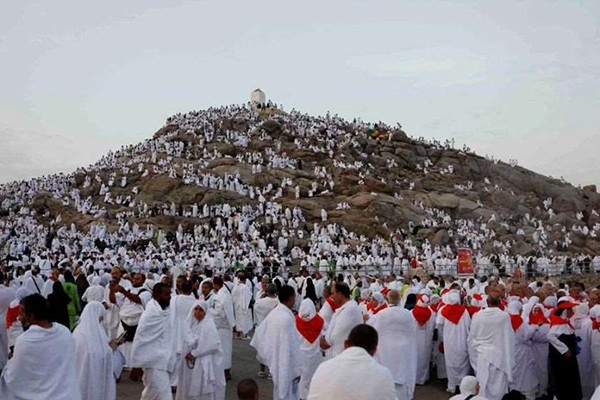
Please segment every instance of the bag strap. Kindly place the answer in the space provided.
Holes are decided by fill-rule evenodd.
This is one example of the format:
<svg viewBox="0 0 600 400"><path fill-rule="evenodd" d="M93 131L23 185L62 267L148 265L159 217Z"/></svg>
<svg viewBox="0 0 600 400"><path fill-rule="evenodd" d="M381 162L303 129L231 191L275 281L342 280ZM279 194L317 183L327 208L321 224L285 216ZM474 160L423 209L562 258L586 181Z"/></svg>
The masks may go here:
<svg viewBox="0 0 600 400"><path fill-rule="evenodd" d="M32 276L32 279L36 288L38 292L38 294L41 294L41 292L35 278L35 276Z"/></svg>

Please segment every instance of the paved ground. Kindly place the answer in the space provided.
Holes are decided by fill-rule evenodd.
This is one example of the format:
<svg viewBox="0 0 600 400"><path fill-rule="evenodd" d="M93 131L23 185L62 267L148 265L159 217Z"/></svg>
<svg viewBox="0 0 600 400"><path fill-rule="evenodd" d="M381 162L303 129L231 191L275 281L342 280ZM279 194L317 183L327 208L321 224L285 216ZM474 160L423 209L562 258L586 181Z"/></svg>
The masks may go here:
<svg viewBox="0 0 600 400"><path fill-rule="evenodd" d="M237 384L241 379L252 378L256 380L260 388L260 400L272 400L272 382L266 379L260 379L255 376L258 370L258 363L255 358L255 352L249 345L249 341L234 340L233 351L233 366L232 370L233 380L228 382L226 400L236 400L235 390ZM446 400L450 397L445 391L445 384L439 380L422 387L417 387L415 400ZM123 379L117 386L117 400L139 400L142 387L141 383L134 383L129 380L127 374L123 374Z"/></svg>

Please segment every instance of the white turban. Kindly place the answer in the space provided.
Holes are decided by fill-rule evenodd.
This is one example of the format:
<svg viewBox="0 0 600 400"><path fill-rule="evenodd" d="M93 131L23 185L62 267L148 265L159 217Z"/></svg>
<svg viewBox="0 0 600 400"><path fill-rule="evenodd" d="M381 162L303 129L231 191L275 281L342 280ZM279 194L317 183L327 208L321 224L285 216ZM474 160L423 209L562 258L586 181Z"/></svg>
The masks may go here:
<svg viewBox="0 0 600 400"><path fill-rule="evenodd" d="M447 294L447 304L452 305L459 304L460 302L460 294L456 291L451 291L451 292Z"/></svg>
<svg viewBox="0 0 600 400"><path fill-rule="evenodd" d="M477 395L478 393L477 387L478 383L477 379L473 376L469 375L464 377L461 381L460 388L460 394L463 395Z"/></svg>
<svg viewBox="0 0 600 400"><path fill-rule="evenodd" d="M314 303L309 299L304 299L301 303L298 314L301 319L308 322L314 318L316 314L316 309Z"/></svg>

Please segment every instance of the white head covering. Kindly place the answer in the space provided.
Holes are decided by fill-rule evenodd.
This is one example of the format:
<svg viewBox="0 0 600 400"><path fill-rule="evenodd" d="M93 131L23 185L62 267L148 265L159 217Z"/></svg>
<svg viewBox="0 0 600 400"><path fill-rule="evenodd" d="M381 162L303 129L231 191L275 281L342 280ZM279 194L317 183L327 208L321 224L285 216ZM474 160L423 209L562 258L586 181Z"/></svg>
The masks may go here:
<svg viewBox="0 0 600 400"><path fill-rule="evenodd" d="M101 278L98 276L94 276L92 279L92 286L100 286L101 282Z"/></svg>
<svg viewBox="0 0 600 400"><path fill-rule="evenodd" d="M581 303L573 308L573 311L575 315L580 316L587 316L590 310L588 303Z"/></svg>
<svg viewBox="0 0 600 400"><path fill-rule="evenodd" d="M473 376L468 375L464 377L461 381L460 388L460 394L463 395L477 395L477 387L478 383L477 379Z"/></svg>
<svg viewBox="0 0 600 400"><path fill-rule="evenodd" d="M522 303L519 301L513 300L508 303L508 310L509 314L514 315L520 315L522 308Z"/></svg>
<svg viewBox="0 0 600 400"><path fill-rule="evenodd" d="M19 287L16 291L16 298L11 301L10 306L11 307L16 307L20 302L23 298L30 294L29 290L26 287L22 286L23 287Z"/></svg>
<svg viewBox="0 0 600 400"><path fill-rule="evenodd" d="M298 314L301 319L308 322L314 318L316 314L316 309L314 303L309 299L304 299L301 303Z"/></svg>
<svg viewBox="0 0 600 400"><path fill-rule="evenodd" d="M82 347L85 346L88 355L92 354L98 356L110 350L109 341L104 328L99 319L105 315L105 308L100 302L92 301L87 304L82 313L78 324L73 332L73 337L76 343L79 356L81 357Z"/></svg>
<svg viewBox="0 0 600 400"><path fill-rule="evenodd" d="M377 292L373 294L372 297L377 303L379 305L381 305L385 300L384 296L379 292Z"/></svg>
<svg viewBox="0 0 600 400"><path fill-rule="evenodd" d="M459 304L460 302L460 295L457 291L453 290L447 294L447 304L452 305Z"/></svg>
<svg viewBox="0 0 600 400"><path fill-rule="evenodd" d="M598 305L595 305L590 309L589 314L591 318L596 319L600 318L600 305L596 304Z"/></svg>
<svg viewBox="0 0 600 400"><path fill-rule="evenodd" d="M550 307L556 307L557 303L557 299L556 296L547 296L543 302L544 305Z"/></svg>

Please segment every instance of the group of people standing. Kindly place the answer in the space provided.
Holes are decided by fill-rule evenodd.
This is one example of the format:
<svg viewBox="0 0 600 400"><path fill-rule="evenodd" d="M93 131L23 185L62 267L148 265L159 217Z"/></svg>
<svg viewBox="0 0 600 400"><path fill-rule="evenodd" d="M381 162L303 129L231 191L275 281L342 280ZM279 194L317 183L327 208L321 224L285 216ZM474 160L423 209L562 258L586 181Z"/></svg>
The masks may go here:
<svg viewBox="0 0 600 400"><path fill-rule="evenodd" d="M247 340L256 351L259 366L258 377L273 379L273 399L414 399L416 386L427 384L432 378L447 379L447 390L458 399L597 399L599 394L592 395L600 382L600 289L586 290L578 281L556 286L549 280L544 282L492 279L461 279L378 277L355 275L323 277L304 270L288 279L254 275L239 270L234 276L186 271L176 276L166 269L163 274L131 272L115 267L110 272L85 274L78 270L55 268L46 280L33 273L17 288L1 275L0 311L6 324L0 332L2 378L0 382L0 399L115 400L117 384L126 369L131 380L143 380L142 399L175 400L224 399L227 382L232 379L233 339Z"/></svg>

